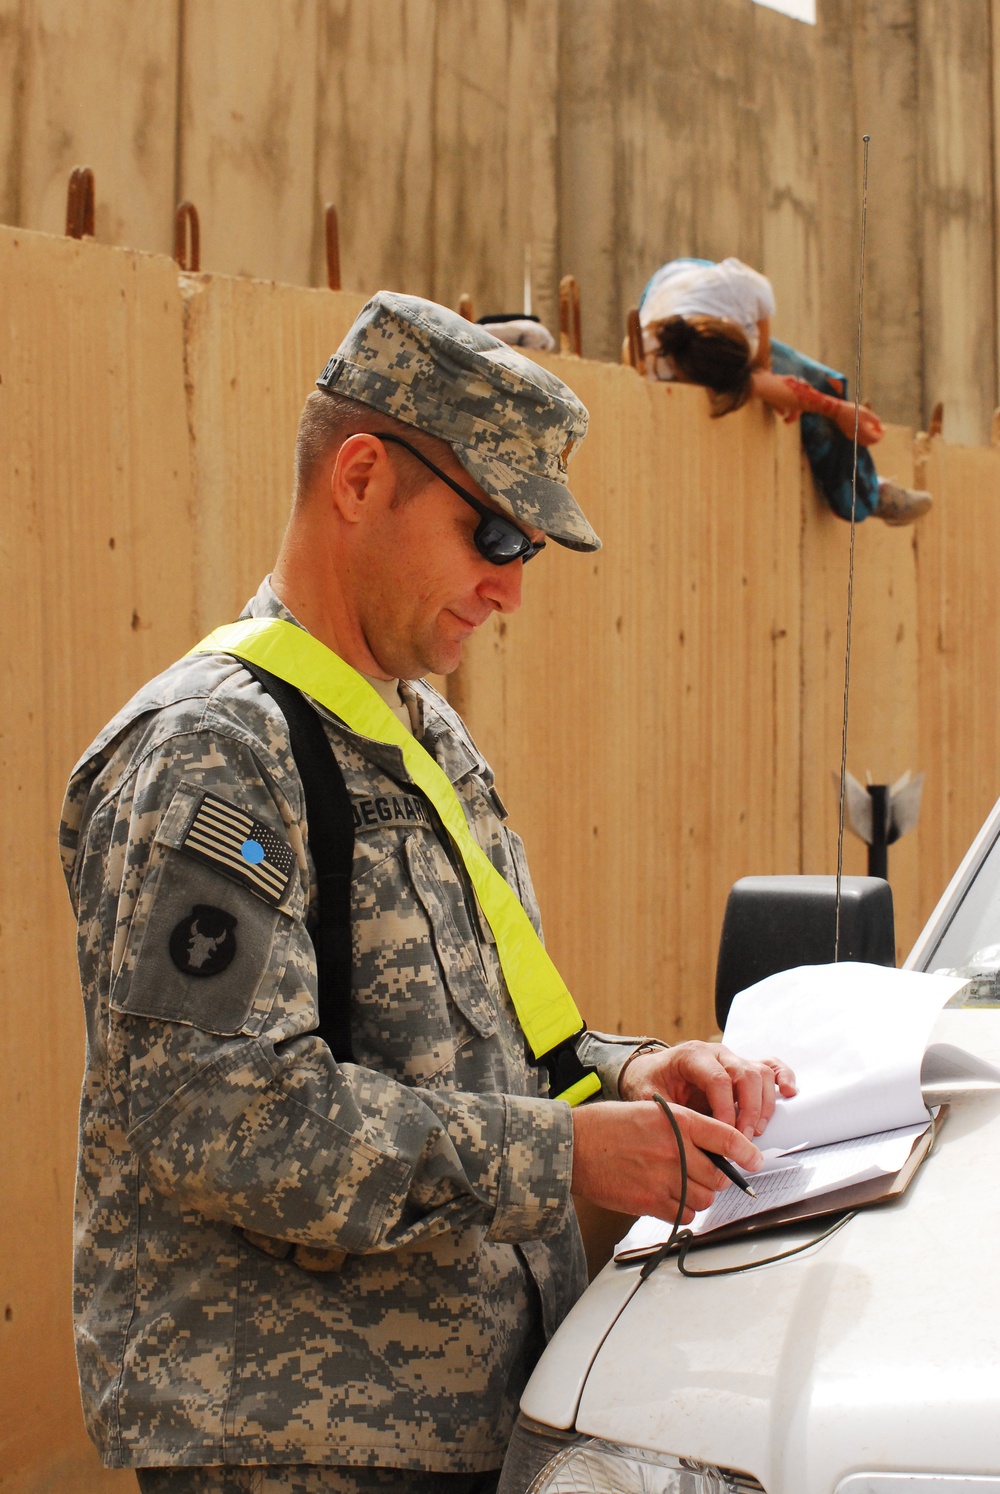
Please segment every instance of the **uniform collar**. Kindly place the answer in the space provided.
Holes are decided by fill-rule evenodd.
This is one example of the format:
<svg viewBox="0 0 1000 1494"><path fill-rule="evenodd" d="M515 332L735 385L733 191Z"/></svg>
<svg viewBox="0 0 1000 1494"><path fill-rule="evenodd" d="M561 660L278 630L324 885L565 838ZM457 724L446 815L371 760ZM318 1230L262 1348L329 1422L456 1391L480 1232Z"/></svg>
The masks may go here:
<svg viewBox="0 0 1000 1494"><path fill-rule="evenodd" d="M482 772L486 766L484 761L441 711L437 703L441 697L422 680L400 682L400 695L408 704L413 699L417 705L417 738L454 785L471 771ZM333 713L316 703L321 715L336 723L339 732L367 759L399 781L411 782L399 747L362 736L350 729ZM301 628L301 624L275 593L267 576L241 614L241 618L278 618Z"/></svg>

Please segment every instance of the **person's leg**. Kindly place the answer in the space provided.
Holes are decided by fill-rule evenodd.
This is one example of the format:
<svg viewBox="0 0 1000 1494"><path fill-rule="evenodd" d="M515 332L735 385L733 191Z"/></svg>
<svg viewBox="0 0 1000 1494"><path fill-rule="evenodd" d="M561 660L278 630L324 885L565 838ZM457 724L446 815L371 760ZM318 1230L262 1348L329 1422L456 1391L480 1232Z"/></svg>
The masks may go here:
<svg viewBox="0 0 1000 1494"><path fill-rule="evenodd" d="M843 519L850 521L854 486L854 445L831 420L821 415L805 413L800 417L802 441L816 485L835 512ZM771 344L772 371L779 375L794 375L824 393L843 399L848 398L848 383L845 376L773 338ZM875 513L879 504L879 483L873 459L865 447L858 446L855 519L859 522Z"/></svg>
<svg viewBox="0 0 1000 1494"><path fill-rule="evenodd" d="M352 1468L315 1465L226 1466L145 1468L135 1470L141 1494L495 1494L500 1470L476 1474L443 1473L382 1468Z"/></svg>

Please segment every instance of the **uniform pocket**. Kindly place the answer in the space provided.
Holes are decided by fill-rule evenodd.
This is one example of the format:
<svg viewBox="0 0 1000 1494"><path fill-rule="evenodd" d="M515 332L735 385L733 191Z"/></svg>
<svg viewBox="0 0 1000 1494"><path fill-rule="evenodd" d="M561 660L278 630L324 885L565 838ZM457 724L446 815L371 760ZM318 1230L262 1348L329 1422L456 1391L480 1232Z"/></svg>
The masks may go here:
<svg viewBox="0 0 1000 1494"><path fill-rule="evenodd" d="M437 854L447 868L447 875L443 875L444 867L433 864L418 837L412 836L404 843L406 862L413 888L430 924L436 957L450 997L463 1016L482 1037L492 1036L498 1030L498 1016L488 987L477 940L470 921L461 883L441 849Z"/></svg>

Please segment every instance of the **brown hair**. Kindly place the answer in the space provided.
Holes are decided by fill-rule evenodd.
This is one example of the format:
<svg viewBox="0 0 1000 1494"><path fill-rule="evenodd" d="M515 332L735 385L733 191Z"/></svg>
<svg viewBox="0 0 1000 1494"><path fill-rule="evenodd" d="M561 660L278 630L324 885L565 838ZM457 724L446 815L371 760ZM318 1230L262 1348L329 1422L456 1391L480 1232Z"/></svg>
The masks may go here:
<svg viewBox="0 0 1000 1494"><path fill-rule="evenodd" d="M349 436L363 432L377 435L382 432L399 434L424 453L440 463L442 454L450 450L447 444L367 405L339 394L316 389L309 394L300 417L295 447L295 502L300 503L306 499L324 461L338 449ZM400 463L396 468L398 479L397 501L404 501L432 482L432 474L408 453L390 445L388 450L395 467L398 451Z"/></svg>
<svg viewBox="0 0 1000 1494"><path fill-rule="evenodd" d="M661 354L671 359L675 368L685 381L704 386L709 390L712 417L717 418L740 407L750 398L752 373L750 345L744 332L732 322L720 318L700 315L682 316L667 317L656 329Z"/></svg>

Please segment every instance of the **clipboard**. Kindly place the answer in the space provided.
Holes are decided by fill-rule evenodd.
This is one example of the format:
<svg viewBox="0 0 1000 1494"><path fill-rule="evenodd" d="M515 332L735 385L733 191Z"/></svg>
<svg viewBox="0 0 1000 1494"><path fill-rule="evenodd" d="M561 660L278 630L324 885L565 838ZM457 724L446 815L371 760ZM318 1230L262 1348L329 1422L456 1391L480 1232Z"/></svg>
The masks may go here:
<svg viewBox="0 0 1000 1494"><path fill-rule="evenodd" d="M897 1171L844 1186L770 1210L760 1212L692 1237L684 1231L685 1253L692 1253L704 1247L734 1240L750 1238L771 1231L891 1202L905 1193L925 1160L931 1153L949 1109L947 1105L942 1104L926 1129L916 1138L905 1162ZM624 1265L642 1261L656 1254L662 1247L654 1243L614 1252L615 1263ZM670 1250L671 1256L681 1248L679 1240Z"/></svg>

